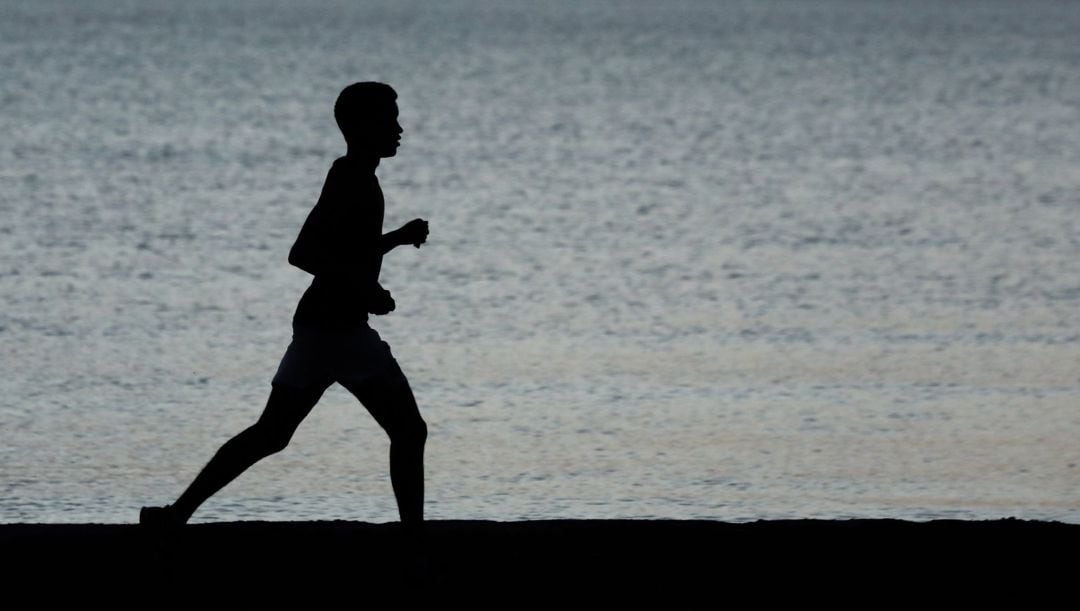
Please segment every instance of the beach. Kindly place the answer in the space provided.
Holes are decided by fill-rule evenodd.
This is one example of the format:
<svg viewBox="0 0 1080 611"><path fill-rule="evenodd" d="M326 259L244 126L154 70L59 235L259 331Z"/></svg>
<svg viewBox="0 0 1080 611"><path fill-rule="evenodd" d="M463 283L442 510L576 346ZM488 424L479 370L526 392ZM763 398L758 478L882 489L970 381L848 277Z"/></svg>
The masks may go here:
<svg viewBox="0 0 1080 611"><path fill-rule="evenodd" d="M174 595L204 591L243 593L254 597L343 592L376 596L492 598L510 592L526 602L530 591L539 596L584 595L616 598L751 595L757 600L857 600L866 592L903 597L988 594L1020 590L1034 596L1064 587L1075 573L1075 550L1080 542L1080 525L1008 519L988 521L786 520L745 523L663 520L431 521L419 532L405 531L398 523L328 522L234 522L191 525L165 533L127 524L0 524L5 578L15 591L42 581L123 596L136 590Z"/></svg>

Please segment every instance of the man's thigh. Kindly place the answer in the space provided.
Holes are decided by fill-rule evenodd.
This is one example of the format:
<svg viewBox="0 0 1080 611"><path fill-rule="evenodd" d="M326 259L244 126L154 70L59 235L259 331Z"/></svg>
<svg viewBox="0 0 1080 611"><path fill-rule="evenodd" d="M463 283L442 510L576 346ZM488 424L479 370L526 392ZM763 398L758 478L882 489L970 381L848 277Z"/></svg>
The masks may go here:
<svg viewBox="0 0 1080 611"><path fill-rule="evenodd" d="M396 431L414 429L423 423L415 398L407 379L396 362L374 375L370 375L361 380L340 380L341 384L347 388L365 407L383 429L392 434Z"/></svg>
<svg viewBox="0 0 1080 611"><path fill-rule="evenodd" d="M281 360L272 382L273 388L283 388L291 390L297 395L305 393L313 389L320 394L333 383L333 373L330 368L336 348L333 335L309 330L294 330L293 338Z"/></svg>
<svg viewBox="0 0 1080 611"><path fill-rule="evenodd" d="M296 388L275 384L272 388L269 398L258 423L261 426L283 431L293 431L306 417L318 402L328 385L315 385L304 388Z"/></svg>

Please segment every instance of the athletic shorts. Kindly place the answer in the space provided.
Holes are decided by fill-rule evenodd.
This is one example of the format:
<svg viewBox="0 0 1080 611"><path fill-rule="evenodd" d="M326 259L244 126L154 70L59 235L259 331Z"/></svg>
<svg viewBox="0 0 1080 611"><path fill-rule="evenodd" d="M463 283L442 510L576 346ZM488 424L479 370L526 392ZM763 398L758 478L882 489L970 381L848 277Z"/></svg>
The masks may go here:
<svg viewBox="0 0 1080 611"><path fill-rule="evenodd" d="M273 385L301 389L308 389L316 386L324 390L336 381L349 389L361 387L369 379L386 376L403 376L388 344L382 340L376 331L366 325L353 328L339 329L294 328L292 340L273 379Z"/></svg>

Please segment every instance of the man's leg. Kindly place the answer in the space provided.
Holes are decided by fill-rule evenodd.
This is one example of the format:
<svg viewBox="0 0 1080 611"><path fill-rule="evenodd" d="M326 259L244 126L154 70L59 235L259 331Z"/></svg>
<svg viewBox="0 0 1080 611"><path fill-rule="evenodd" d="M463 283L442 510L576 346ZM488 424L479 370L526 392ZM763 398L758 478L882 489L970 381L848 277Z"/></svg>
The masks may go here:
<svg viewBox="0 0 1080 611"><path fill-rule="evenodd" d="M427 435L427 427L419 412L415 399L405 376L395 364L392 372L370 378L359 384L343 383L363 404L390 437L390 476L402 523L415 524L423 522L424 482L423 453Z"/></svg>
<svg viewBox="0 0 1080 611"><path fill-rule="evenodd" d="M203 502L261 459L285 448L296 429L320 398L325 387L317 386L307 390L298 390L274 385L263 413L257 422L234 437L224 444L175 503L164 508L144 508L141 521L180 524L185 523Z"/></svg>

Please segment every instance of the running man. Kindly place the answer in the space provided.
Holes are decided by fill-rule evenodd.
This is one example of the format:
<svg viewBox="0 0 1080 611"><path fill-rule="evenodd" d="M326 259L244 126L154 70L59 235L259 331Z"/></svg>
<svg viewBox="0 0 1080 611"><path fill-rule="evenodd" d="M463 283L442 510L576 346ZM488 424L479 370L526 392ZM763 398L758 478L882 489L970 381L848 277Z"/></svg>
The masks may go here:
<svg viewBox="0 0 1080 611"><path fill-rule="evenodd" d="M365 82L346 86L337 99L333 113L347 143L347 153L332 164L317 203L308 216L289 255L289 263L315 276L299 302L293 321L293 338L275 375L267 405L257 422L225 443L173 505L142 508L139 523L154 526L183 525L205 500L265 456L284 450L298 426L330 385L338 382L356 396L390 437L390 474L402 524L420 524L423 519L423 456L427 430L409 385L388 346L368 324L368 314L384 315L396 309L392 295L377 283L383 256L398 246L411 244L418 248L427 240L428 222L418 218L398 229L383 235L384 200L375 172L381 159L395 156L403 131L398 121L397 93L385 83Z"/></svg>

